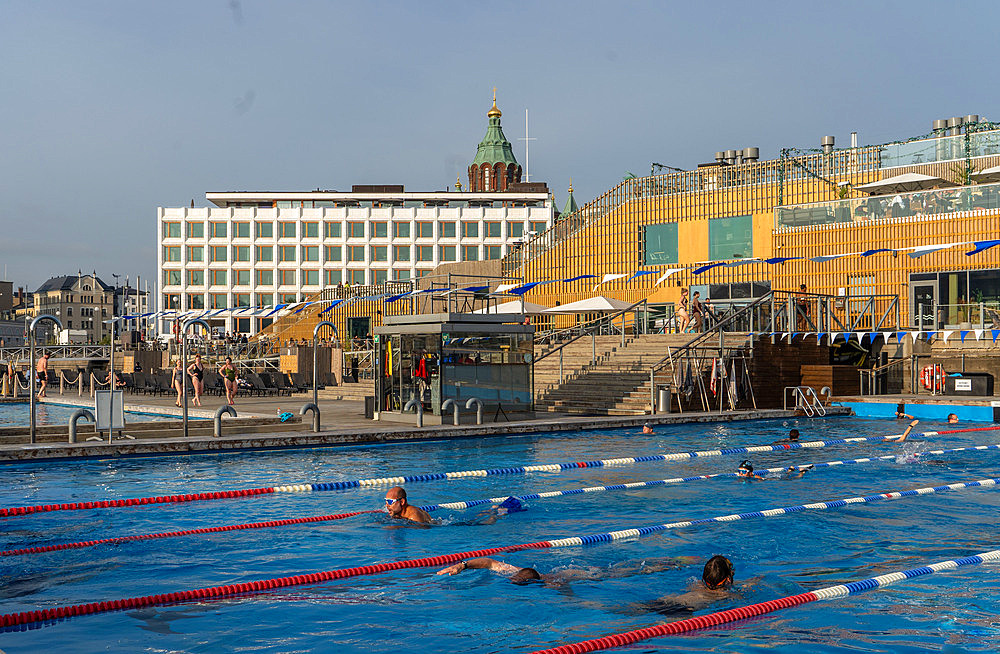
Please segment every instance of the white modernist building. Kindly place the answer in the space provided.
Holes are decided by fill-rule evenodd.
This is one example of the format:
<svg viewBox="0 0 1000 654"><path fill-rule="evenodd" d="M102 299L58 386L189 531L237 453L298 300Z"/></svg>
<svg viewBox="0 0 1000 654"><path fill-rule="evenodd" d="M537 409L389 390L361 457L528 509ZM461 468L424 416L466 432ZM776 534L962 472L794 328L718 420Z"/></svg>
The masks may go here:
<svg viewBox="0 0 1000 654"><path fill-rule="evenodd" d="M205 194L214 206L198 208L159 208L157 219L158 310L202 310L264 306L305 300L325 288L339 284L368 285L393 280L406 280L426 275L441 263L501 258L533 233L540 233L553 224L553 206L549 192L405 192L401 186L357 187L351 192L233 192ZM225 311L216 317L225 321L225 330L250 334L271 323L271 318L234 316ZM160 332L170 331L168 322L161 321Z"/></svg>

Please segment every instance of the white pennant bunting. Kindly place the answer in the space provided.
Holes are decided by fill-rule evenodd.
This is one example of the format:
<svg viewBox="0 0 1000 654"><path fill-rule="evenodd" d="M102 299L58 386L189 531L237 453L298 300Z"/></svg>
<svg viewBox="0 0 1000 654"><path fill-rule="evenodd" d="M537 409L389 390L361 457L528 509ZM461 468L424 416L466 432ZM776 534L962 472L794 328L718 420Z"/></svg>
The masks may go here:
<svg viewBox="0 0 1000 654"><path fill-rule="evenodd" d="M684 268L671 268L664 271L654 284L655 287L664 281L672 275L685 270Z"/></svg>
<svg viewBox="0 0 1000 654"><path fill-rule="evenodd" d="M595 291L602 285L611 281L624 278L628 276L628 274L605 274L600 282L593 287L593 291Z"/></svg>
<svg viewBox="0 0 1000 654"><path fill-rule="evenodd" d="M949 337L954 333L952 329L947 331L943 331L942 334L943 341L946 345Z"/></svg>

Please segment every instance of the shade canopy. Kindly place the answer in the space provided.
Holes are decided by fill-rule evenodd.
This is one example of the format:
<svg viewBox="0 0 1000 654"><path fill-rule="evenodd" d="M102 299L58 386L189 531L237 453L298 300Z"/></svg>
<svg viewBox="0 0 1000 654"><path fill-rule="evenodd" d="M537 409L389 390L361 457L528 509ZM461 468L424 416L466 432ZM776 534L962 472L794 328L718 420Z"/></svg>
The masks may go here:
<svg viewBox="0 0 1000 654"><path fill-rule="evenodd" d="M910 172L895 176L867 184L854 187L855 190L874 194L881 194L896 193L929 189L959 186L954 183L939 177Z"/></svg>
<svg viewBox="0 0 1000 654"><path fill-rule="evenodd" d="M973 174L972 176L978 183L988 183L1000 181L1000 166L995 166Z"/></svg>
<svg viewBox="0 0 1000 654"><path fill-rule="evenodd" d="M547 310L546 306L526 301L523 302L515 300L482 308L473 312L475 314L539 314Z"/></svg>
<svg viewBox="0 0 1000 654"><path fill-rule="evenodd" d="M602 296L596 296L590 298L567 304L553 307L545 310L543 313L596 313L601 312L605 313L622 311L632 306L632 303L613 299Z"/></svg>

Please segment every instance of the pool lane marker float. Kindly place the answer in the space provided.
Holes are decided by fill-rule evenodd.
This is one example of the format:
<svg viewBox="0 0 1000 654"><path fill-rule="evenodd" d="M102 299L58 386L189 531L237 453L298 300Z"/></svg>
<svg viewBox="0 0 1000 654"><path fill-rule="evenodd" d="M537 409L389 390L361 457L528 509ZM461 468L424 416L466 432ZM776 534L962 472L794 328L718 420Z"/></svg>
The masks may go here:
<svg viewBox="0 0 1000 654"><path fill-rule="evenodd" d="M464 559L525 550L570 547L644 537L661 531L710 523L728 522L796 513L805 510L819 510L843 507L852 504L871 503L970 488L995 488L1000 479L995 478L959 483L886 493L694 520L642 527L591 535L542 541L534 543L488 548L479 550L384 563L235 584L124 599L42 609L24 612L0 615L0 629L58 620L71 617L199 600L222 598L285 587L316 583L352 577L374 575L401 569L447 565Z"/></svg>
<svg viewBox="0 0 1000 654"><path fill-rule="evenodd" d="M366 486L390 486L412 483L473 477L482 477L539 472L557 472L568 469L606 467L663 461L672 461L707 457L827 447L833 445L852 445L893 440L900 435L888 435L773 445L751 446L700 451L651 455L636 457L511 467L507 468L473 470L332 482L287 485L271 487L162 496L0 508L0 517L13 517L45 512L138 506L143 505L251 497L275 493L299 493L348 489ZM1000 427L989 427L954 431L976 431L1000 429ZM929 436L953 432L926 432L917 436Z"/></svg>
<svg viewBox="0 0 1000 654"><path fill-rule="evenodd" d="M833 600L889 585L901 581L966 566L979 565L988 562L1000 561L1000 550L994 550L970 556L891 573L845 584L827 587L818 590L668 623L543 650L537 650L531 654L580 654L625 646L652 638L683 634L758 616L820 600Z"/></svg>
<svg viewBox="0 0 1000 654"><path fill-rule="evenodd" d="M379 510L362 510L330 515L284 519L262 522L199 528L187 530L115 537L61 544L28 547L0 552L0 556L16 556L82 548L105 544L111 544L232 531L280 527L345 519L359 515L384 512ZM636 489L646 487L654 487L687 482L739 476L735 471L705 475L628 483L519 495L514 497L522 501L598 492ZM491 498L420 506L422 510L430 512L443 509L462 510L488 504L503 503L511 495ZM798 471L808 467L819 468L897 459L899 455L887 455L878 457L821 462L795 466ZM913 453L913 457L968 451L980 451L1000 448L1000 444L953 448ZM758 472L780 473L788 471L788 465L759 470Z"/></svg>

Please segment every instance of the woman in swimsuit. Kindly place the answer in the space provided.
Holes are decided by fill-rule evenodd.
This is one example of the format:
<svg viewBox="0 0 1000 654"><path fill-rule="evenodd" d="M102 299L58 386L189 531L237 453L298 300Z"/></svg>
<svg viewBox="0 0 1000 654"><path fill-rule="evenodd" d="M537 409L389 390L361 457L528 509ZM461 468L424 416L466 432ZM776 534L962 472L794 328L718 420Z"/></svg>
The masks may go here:
<svg viewBox="0 0 1000 654"><path fill-rule="evenodd" d="M175 361L175 365L171 372L171 386L177 391L177 398L175 402L176 406L180 407L183 395L183 389L182 385L184 380L184 373L180 357Z"/></svg>
<svg viewBox="0 0 1000 654"><path fill-rule="evenodd" d="M204 391L204 375L205 369L202 363L201 354L195 355L195 361L192 365L188 367L187 372L190 375L194 392L194 397L193 401L196 406L201 406L200 398Z"/></svg>
<svg viewBox="0 0 1000 654"><path fill-rule="evenodd" d="M681 296L675 312L676 313L677 329L678 333L685 333L689 320L690 320L688 310L688 289L682 287L681 292Z"/></svg>
<svg viewBox="0 0 1000 654"><path fill-rule="evenodd" d="M223 378L226 392L227 404L231 405L235 405L235 398L237 391L237 382L236 369L232 366L232 361L230 357L226 357L224 365L219 368L219 373Z"/></svg>

